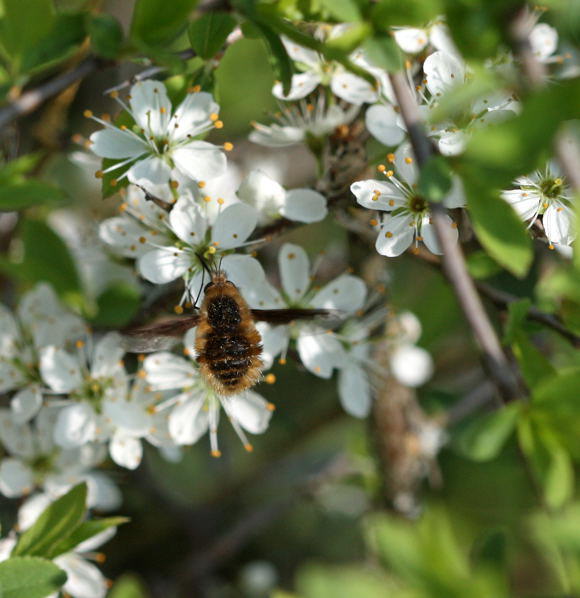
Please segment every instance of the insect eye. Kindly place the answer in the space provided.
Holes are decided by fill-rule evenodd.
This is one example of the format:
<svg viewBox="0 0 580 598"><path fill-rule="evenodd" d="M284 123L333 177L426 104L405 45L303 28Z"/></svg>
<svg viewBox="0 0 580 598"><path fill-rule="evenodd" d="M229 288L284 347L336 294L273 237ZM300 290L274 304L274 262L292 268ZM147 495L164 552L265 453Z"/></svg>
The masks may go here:
<svg viewBox="0 0 580 598"><path fill-rule="evenodd" d="M207 291L211 286L213 286L214 283L212 282L210 282L206 284L204 288L204 292L208 292Z"/></svg>

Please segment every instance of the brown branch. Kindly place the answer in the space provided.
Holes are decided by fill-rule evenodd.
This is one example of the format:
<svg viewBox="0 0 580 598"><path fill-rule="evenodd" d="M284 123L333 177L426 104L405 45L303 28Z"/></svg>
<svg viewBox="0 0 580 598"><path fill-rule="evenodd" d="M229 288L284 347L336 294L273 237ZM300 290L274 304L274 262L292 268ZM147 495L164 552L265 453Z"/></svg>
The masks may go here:
<svg viewBox="0 0 580 598"><path fill-rule="evenodd" d="M509 401L521 397L521 392L515 375L480 299L473 281L468 272L462 249L456 241L446 216L446 209L438 204L432 204L431 209L433 224L443 252L442 262L443 270L454 290L462 310L472 330L474 336L482 352L482 357L485 369L505 401ZM401 111L419 167L423 166L433 153L433 149L423 130L421 118L416 102L402 74L398 72L390 75L391 83Z"/></svg>

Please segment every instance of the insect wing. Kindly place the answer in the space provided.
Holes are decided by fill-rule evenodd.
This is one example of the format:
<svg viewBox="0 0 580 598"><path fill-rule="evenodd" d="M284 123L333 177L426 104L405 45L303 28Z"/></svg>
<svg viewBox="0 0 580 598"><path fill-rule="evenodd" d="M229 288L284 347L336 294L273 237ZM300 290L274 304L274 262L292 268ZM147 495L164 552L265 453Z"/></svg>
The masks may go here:
<svg viewBox="0 0 580 598"><path fill-rule="evenodd" d="M288 324L293 321L299 319L310 319L321 318L325 319L334 318L339 318L341 314L339 310L325 309L267 309L263 310L257 309L253 309L252 314L255 320L267 322L271 324L278 325Z"/></svg>
<svg viewBox="0 0 580 598"><path fill-rule="evenodd" d="M199 323L200 317L198 314L165 321L146 327L134 329L127 332L123 337L123 346L127 352L144 353L165 350L172 348L189 329L196 326Z"/></svg>

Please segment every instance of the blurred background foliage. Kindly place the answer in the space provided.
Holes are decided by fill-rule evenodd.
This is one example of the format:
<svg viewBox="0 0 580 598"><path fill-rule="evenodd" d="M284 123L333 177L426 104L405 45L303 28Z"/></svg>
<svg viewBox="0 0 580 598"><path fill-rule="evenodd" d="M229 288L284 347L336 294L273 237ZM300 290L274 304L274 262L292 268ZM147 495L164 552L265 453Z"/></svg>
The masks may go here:
<svg viewBox="0 0 580 598"><path fill-rule="evenodd" d="M580 454L580 357L567 342L518 316L516 306L507 314L490 307L498 328L511 321L513 334L506 342L529 363L527 383L536 392L535 401L454 421L430 483L421 485L419 512L410 521L388 509L383 484L385 465L376 451L376 420L358 421L345 414L338 404L335 384L308 375L293 363L275 366L276 383L259 389L278 408L266 435L256 438L253 454L244 453L229 427L222 425L223 458L211 459L204 440L186 450L180 463L168 463L151 450L137 472L111 471L125 494L122 514L131 518L108 545L104 571L114 582L110 597L307 598L441 598L580 595L580 506L575 472ZM285 185L310 185L316 166L306 149L263 149L246 141L252 120L264 121L278 107L271 94L272 82L280 76L280 56L272 61L264 41L253 36L230 45L215 70L199 59L178 60L173 53L189 48L186 26L194 1L139 2L133 16L133 1L85 2L81 0L2 0L0 16L0 95L6 103L17 97L22 87L43 81L64 65L78 64L90 50L102 67L27 118L3 127L0 191L3 231L0 267L3 300L8 303L39 279L51 282L63 300L87 317L97 329L122 327L134 320L143 299L140 288L122 268L103 277L93 255L88 262L80 239L89 239L95 223L116 210L118 197L102 198L99 181L92 176L100 164L76 142L93 130L82 114L87 107L97 114L115 109L103 91L147 67L148 61L134 57L142 54L175 73L167 85L177 93L190 80L214 84L225 126L213 140L234 142L231 158L239 176L256 167L275 173ZM347 268L377 268L386 276L390 306L395 311L412 310L424 328L420 343L435 356L436 375L416 396L429 416L441 417L469 392L485 385L475 348L451 290L438 270L408 254L393 262L380 259L330 218L284 237L302 244L312 256L325 249L320 276L325 279ZM376 27L422 24L445 13L458 46L473 68L483 72L484 60L506 44L506 17L521 4L515 1L427 0L416 2L337 0L280 0L261 4L254 22L275 29L280 18L340 21L362 15ZM547 143L562 119L578 116L579 87L577 79L536 94L519 117L501 129L481 132L457 167L471 187L470 207L480 189L483 172L499 187L545 160ZM483 253L473 239L466 241L472 275L517 297L529 297L547 311L560 310L568 327L580 333L580 285L578 251L571 264L537 241L531 268L532 243L522 236L520 256L515 259L492 237ZM550 0L548 16L570 43L578 42L580 7L574 0ZM570 373L556 385L538 352ZM1 518L6 530L14 518L15 504L2 500ZM275 243L259 254L266 264L275 264ZM480 231L498 221L493 209L479 221ZM241 13L253 14L253 2L235 2ZM378 158L383 148L369 141L368 154ZM465 97L440 108L452 112Z"/></svg>

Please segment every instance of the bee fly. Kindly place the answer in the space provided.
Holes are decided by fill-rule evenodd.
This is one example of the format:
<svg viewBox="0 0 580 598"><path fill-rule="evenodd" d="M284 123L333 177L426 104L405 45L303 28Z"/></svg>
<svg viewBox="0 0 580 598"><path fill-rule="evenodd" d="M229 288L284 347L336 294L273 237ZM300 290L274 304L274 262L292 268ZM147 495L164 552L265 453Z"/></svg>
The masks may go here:
<svg viewBox="0 0 580 598"><path fill-rule="evenodd" d="M255 325L256 320L278 325L288 324L294 320L337 315L336 310L322 309L251 309L236 286L227 277L224 271L218 270L211 274L211 281L204 287L205 295L198 313L178 318L147 327L130 331L126 350L134 352L157 351L164 338L181 336L189 329L197 326L195 344L196 359L200 366L201 373L218 395L225 396L235 394L252 387L259 381L263 367L261 337Z"/></svg>

